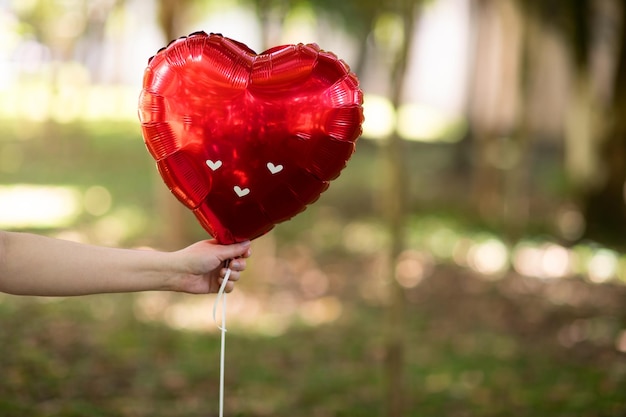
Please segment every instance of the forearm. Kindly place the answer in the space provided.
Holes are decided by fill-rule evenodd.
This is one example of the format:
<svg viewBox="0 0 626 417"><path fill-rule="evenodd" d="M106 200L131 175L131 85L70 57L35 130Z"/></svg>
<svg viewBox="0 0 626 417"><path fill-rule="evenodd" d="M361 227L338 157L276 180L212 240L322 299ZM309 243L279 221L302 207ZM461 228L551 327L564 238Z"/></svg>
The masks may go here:
<svg viewBox="0 0 626 417"><path fill-rule="evenodd" d="M100 247L82 244L24 233L0 232L0 291L21 295L66 296L100 293L125 292L168 289L168 255L160 252Z"/></svg>

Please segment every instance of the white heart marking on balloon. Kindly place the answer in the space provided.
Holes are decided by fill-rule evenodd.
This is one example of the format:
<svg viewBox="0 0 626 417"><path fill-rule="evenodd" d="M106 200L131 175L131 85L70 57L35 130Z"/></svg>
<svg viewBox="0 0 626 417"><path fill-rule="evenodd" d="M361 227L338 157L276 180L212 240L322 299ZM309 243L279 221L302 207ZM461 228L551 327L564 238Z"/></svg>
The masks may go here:
<svg viewBox="0 0 626 417"><path fill-rule="evenodd" d="M272 174L276 174L282 171L283 169L283 165L275 165L271 162L268 162L266 166L271 173Z"/></svg>
<svg viewBox="0 0 626 417"><path fill-rule="evenodd" d="M214 171L215 171L221 167L222 165L222 161L220 160L214 161L210 160L206 160L206 163L209 168Z"/></svg>
<svg viewBox="0 0 626 417"><path fill-rule="evenodd" d="M239 196L237 197L243 197L249 194L250 193L250 189L248 188L242 188L238 186L235 186L234 189L235 193Z"/></svg>

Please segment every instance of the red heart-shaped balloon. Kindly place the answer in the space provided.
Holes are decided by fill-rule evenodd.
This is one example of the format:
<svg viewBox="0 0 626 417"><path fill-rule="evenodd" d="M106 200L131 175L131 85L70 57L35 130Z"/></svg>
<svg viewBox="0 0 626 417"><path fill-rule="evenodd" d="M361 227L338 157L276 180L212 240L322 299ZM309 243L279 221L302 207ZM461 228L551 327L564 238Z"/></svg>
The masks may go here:
<svg viewBox="0 0 626 417"><path fill-rule="evenodd" d="M279 46L258 54L242 44L217 34L199 32L174 41L151 58L145 73L139 104L139 116L146 145L168 187L179 200L194 212L202 226L221 243L226 244L255 238L302 211L328 188L329 181L337 177L354 151L363 120L362 97L358 80L345 63L331 53L323 51L315 44Z"/></svg>

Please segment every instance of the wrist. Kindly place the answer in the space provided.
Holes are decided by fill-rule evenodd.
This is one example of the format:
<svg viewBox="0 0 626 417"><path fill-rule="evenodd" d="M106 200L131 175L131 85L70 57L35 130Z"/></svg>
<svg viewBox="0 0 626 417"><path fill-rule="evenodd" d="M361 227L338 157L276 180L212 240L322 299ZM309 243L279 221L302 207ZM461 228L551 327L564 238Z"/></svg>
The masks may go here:
<svg viewBox="0 0 626 417"><path fill-rule="evenodd" d="M181 283L183 279L184 273L180 270L175 252L156 252L157 258L154 263L155 267L155 273L157 278L154 290L163 291L174 291L178 292L181 291Z"/></svg>

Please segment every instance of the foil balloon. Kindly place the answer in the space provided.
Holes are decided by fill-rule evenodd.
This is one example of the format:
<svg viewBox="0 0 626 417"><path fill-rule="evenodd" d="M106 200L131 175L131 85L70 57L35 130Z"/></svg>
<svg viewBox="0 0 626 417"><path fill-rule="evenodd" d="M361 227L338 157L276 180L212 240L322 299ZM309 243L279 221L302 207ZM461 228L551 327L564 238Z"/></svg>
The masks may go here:
<svg viewBox="0 0 626 417"><path fill-rule="evenodd" d="M333 54L322 50L316 44L279 46L258 54L243 44L217 34L199 32L174 41L151 58L145 71L138 111L145 143L164 181L174 195L193 212L205 230L221 243L226 244L255 238L302 211L318 197L340 173L353 153L363 122L362 95L357 78L345 63Z"/></svg>

